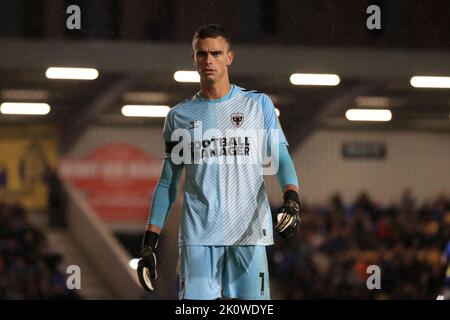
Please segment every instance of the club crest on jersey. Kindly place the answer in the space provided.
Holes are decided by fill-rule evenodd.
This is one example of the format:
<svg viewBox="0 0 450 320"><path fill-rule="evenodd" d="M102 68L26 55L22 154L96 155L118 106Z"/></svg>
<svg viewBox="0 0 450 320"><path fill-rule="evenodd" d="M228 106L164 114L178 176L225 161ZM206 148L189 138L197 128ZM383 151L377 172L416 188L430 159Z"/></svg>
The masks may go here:
<svg viewBox="0 0 450 320"><path fill-rule="evenodd" d="M231 120L234 126L236 127L240 127L242 124L244 120L244 114L242 113L232 113L231 116Z"/></svg>

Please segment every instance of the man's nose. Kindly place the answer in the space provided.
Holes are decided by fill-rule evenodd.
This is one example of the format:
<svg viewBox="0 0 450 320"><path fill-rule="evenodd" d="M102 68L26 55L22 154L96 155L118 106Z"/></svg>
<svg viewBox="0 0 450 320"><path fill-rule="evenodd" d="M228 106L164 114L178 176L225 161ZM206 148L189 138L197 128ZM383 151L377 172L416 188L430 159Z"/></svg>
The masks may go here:
<svg viewBox="0 0 450 320"><path fill-rule="evenodd" d="M212 54L208 53L207 54L206 63L209 64L211 64L213 60L213 58Z"/></svg>

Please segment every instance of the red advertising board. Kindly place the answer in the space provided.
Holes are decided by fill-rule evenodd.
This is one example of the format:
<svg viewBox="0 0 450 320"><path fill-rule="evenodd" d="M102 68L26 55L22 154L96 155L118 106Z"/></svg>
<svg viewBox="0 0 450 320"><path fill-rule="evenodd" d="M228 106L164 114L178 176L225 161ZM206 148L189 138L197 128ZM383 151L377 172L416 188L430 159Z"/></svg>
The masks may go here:
<svg viewBox="0 0 450 320"><path fill-rule="evenodd" d="M62 178L71 182L75 188L83 194L90 205L103 221L114 223L120 222L127 223L145 222L147 218L152 195L159 177L162 163L160 159L154 159L141 149L133 145L124 143L115 143L99 147L83 158L62 158L59 167L59 173Z"/></svg>

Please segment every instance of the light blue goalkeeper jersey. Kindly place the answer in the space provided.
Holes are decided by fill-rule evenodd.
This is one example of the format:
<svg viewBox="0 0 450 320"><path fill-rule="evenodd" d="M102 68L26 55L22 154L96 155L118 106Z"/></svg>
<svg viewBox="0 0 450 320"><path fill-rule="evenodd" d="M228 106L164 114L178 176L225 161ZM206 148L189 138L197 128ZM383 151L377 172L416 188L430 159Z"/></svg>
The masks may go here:
<svg viewBox="0 0 450 320"><path fill-rule="evenodd" d="M221 99L209 100L204 98L198 93L191 99L184 101L171 109L166 118L163 133L166 142L179 141L179 134L184 134L184 146L190 146L183 151L186 174L184 198L179 236L179 245L212 245L217 246L240 245L273 245L273 232L271 212L264 184L263 173L264 154L270 146L280 143L288 144L280 127L273 103L266 94L248 90L232 85L229 93ZM175 147L171 153L166 153L165 157L171 156L174 161Z"/></svg>

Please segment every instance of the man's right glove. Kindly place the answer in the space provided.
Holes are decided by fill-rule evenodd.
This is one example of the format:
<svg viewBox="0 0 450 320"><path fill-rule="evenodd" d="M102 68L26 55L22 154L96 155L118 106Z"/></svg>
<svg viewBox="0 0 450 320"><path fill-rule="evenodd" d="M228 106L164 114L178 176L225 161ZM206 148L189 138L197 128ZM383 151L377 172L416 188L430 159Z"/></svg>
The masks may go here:
<svg viewBox="0 0 450 320"><path fill-rule="evenodd" d="M139 280L142 286L145 290L150 292L154 291L153 280L157 279L157 261L156 257L155 250L158 244L159 235L157 233L150 231L146 231L143 239L142 248L140 254L140 259L138 263L137 271Z"/></svg>
<svg viewBox="0 0 450 320"><path fill-rule="evenodd" d="M286 239L292 237L297 231L300 225L301 220L300 217L301 207L297 191L291 190L287 190L283 196L284 200L284 205L275 213L274 218L275 230L281 237Z"/></svg>

